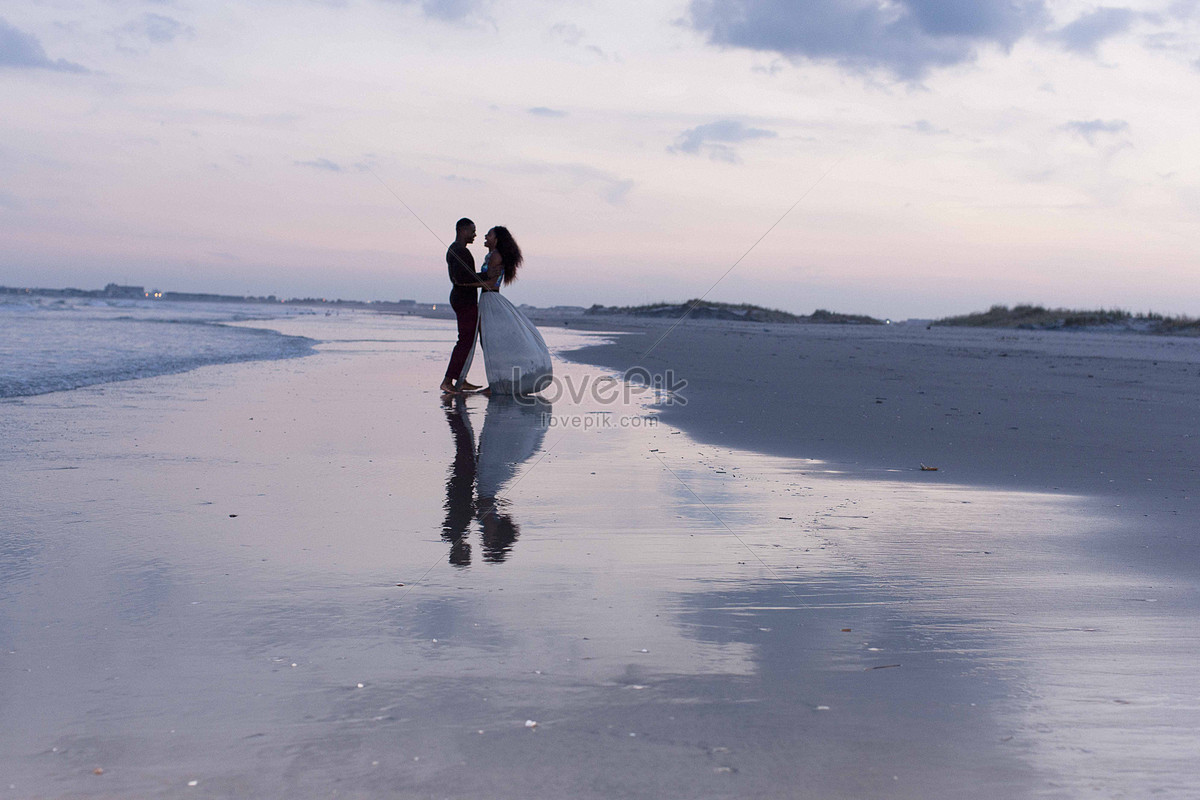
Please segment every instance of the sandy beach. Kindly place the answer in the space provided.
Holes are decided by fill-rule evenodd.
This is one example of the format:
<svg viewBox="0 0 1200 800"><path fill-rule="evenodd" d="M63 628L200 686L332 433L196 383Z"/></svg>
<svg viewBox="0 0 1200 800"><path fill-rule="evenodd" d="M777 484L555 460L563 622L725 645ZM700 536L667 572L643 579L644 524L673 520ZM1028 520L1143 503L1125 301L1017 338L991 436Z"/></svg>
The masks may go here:
<svg viewBox="0 0 1200 800"><path fill-rule="evenodd" d="M1200 617L1194 511L1200 342L1146 337L686 323L643 356L666 326L623 320L619 337L545 326L562 386L550 402L530 407L476 396L445 404L434 390L454 335L449 322L367 314L243 323L319 340L311 357L227 365L0 402L5 482L0 574L0 787L3 797L722 798L1189 797L1197 783ZM685 406L612 389L610 376L634 365L686 379Z"/></svg>

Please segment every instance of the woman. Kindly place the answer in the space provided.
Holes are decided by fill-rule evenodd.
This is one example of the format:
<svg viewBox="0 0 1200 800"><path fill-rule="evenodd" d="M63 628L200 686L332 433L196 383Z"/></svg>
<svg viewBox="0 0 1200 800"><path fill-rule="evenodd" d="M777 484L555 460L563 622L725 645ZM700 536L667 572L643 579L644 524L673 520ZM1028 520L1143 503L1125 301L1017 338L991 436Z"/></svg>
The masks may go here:
<svg viewBox="0 0 1200 800"><path fill-rule="evenodd" d="M552 377L551 359L543 339L536 327L510 302L500 294L499 289L515 280L523 259L519 246L506 228L498 225L487 232L484 242L489 251L484 263L486 278L479 300L479 339L483 352L488 385L483 394L525 395L539 391L549 384Z"/></svg>

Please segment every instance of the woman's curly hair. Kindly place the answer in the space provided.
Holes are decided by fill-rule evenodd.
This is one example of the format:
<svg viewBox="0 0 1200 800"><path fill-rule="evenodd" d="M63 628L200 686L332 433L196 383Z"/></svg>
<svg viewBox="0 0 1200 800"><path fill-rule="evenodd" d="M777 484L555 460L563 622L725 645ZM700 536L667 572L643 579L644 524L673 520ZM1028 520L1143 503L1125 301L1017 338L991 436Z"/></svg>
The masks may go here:
<svg viewBox="0 0 1200 800"><path fill-rule="evenodd" d="M507 285L516 279L518 269L523 262L523 258L520 248L508 229L502 226L496 226L491 229L496 239L496 250L501 256L504 271L503 276L503 284Z"/></svg>

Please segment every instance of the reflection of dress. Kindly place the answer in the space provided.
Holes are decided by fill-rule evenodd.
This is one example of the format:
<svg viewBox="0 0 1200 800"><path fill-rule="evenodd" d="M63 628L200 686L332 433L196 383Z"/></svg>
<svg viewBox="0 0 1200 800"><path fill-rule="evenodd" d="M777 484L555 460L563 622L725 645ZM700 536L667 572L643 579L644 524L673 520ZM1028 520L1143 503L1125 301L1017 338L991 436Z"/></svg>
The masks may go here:
<svg viewBox="0 0 1200 800"><path fill-rule="evenodd" d="M483 290L479 299L480 342L485 362L485 370L489 387L494 394L525 395L539 391L548 385L552 377L552 366L550 356L542 336L534 324L497 290Z"/></svg>
<svg viewBox="0 0 1200 800"><path fill-rule="evenodd" d="M479 442L476 477L476 494L481 499L493 498L514 477L519 466L540 448L546 432L552 407L549 403L531 398L520 400L509 397L493 395L489 400Z"/></svg>

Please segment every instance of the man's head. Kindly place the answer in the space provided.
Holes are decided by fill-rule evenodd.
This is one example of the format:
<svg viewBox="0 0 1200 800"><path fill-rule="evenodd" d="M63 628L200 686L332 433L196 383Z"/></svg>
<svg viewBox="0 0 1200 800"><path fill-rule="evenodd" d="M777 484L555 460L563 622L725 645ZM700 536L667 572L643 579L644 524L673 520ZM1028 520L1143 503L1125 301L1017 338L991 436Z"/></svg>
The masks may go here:
<svg viewBox="0 0 1200 800"><path fill-rule="evenodd" d="M463 217L456 224L456 240L462 244L468 244L474 241L476 234L476 228L475 223L468 218Z"/></svg>

